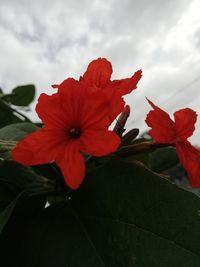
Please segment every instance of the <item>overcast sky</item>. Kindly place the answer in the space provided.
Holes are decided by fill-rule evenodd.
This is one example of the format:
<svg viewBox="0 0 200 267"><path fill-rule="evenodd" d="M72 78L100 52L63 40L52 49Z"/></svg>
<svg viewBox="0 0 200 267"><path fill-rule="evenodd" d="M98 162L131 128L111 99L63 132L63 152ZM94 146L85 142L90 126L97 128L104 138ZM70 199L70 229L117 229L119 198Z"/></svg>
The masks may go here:
<svg viewBox="0 0 200 267"><path fill-rule="evenodd" d="M117 79L131 76L138 69L143 69L143 77L137 89L126 99L132 108L132 114L129 123L129 127L138 127L145 130L144 118L150 108L144 98L146 96L171 114L178 109L186 107L192 108L200 113L200 0L141 0L137 1L133 0L64 0L36 0L32 1L26 0L0 0L0 86L7 92L17 85L33 83L37 86L37 97L41 92L52 93L51 84L58 83L70 76L77 78L83 73L91 60L100 57L105 57L113 63L113 78ZM198 127L193 141L200 145L200 128ZM31 117L37 118L34 112ZM200 119L197 123L200 127Z"/></svg>

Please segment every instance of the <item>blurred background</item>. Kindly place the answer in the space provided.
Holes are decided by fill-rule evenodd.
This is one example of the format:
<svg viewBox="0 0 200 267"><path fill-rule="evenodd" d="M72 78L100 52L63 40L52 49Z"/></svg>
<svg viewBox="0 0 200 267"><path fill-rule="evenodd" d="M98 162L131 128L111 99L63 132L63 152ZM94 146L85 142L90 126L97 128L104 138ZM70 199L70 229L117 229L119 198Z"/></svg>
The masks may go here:
<svg viewBox="0 0 200 267"><path fill-rule="evenodd" d="M37 91L37 97L41 92L52 93L51 84L59 83L67 77L73 77L78 78L82 75L90 61L99 57L105 57L113 63L113 80L131 76L135 71L142 68L144 76L138 85L138 89L126 98L132 109L131 117L127 127L137 127L144 131L146 127L144 122L146 115L150 108L145 100L146 96L171 114L179 108L190 107L200 113L200 0L170 0L166 1L154 0L122 0L96 0L92 1L86 0L60 0L56 1L48 0L23 1L17 0L0 0L0 86L6 93L18 85L28 84L32 83L36 85ZM191 140L195 144L200 145L200 118L196 125L197 130ZM39 120L34 110L36 99L31 108L29 115L33 120Z"/></svg>

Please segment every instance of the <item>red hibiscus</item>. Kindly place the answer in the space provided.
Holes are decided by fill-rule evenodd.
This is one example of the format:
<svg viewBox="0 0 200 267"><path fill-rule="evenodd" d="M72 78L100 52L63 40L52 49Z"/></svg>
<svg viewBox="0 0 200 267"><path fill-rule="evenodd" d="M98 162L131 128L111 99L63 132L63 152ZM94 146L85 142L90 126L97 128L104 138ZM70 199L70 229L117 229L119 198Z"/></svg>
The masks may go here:
<svg viewBox="0 0 200 267"><path fill-rule="evenodd" d="M100 97L98 92L88 95L80 82L73 79L66 79L59 87L58 93L51 95L41 94L39 98L36 110L40 118L44 124L43 128L28 135L25 139L18 143L12 152L12 158L18 162L27 165L34 165L48 163L54 160L60 168L64 176L65 182L73 189L77 189L82 182L85 174L85 163L81 152L95 156L103 156L116 151L120 143L120 138L113 131L109 131L110 120L108 116L110 111L110 107L104 99Z"/></svg>
<svg viewBox="0 0 200 267"><path fill-rule="evenodd" d="M177 154L181 163L186 170L188 174L189 179L193 187L200 187L200 165L199 161L200 155L200 151L195 148L191 144L187 139L192 135L195 129L195 123L197 118L197 114L191 109L187 108L179 110L174 113L174 121L172 121L169 115L164 111L147 99L149 103L154 109L148 113L146 120L147 125L152 128L149 132L150 136L158 143L165 143L176 147Z"/></svg>

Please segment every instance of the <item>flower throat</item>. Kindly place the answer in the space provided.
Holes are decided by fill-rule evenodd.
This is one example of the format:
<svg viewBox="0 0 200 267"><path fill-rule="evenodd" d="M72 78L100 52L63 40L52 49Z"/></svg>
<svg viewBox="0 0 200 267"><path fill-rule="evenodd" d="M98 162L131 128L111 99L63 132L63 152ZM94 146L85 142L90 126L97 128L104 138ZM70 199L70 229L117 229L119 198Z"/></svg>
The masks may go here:
<svg viewBox="0 0 200 267"><path fill-rule="evenodd" d="M69 134L70 138L74 139L78 139L81 135L81 130L78 128L72 128L71 130L70 128Z"/></svg>

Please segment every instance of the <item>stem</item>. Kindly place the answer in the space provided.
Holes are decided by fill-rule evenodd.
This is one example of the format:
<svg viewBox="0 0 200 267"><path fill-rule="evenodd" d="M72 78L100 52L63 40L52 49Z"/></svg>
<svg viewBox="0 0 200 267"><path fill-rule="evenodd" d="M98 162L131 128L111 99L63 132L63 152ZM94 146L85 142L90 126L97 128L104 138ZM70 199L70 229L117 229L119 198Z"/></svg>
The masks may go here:
<svg viewBox="0 0 200 267"><path fill-rule="evenodd" d="M134 154L142 153L146 152L150 152L162 147L172 146L172 144L158 144L151 141L147 141L140 144L135 144L127 146L122 146L116 153L117 155L122 156L130 156Z"/></svg>
<svg viewBox="0 0 200 267"><path fill-rule="evenodd" d="M31 120L23 114L20 112L11 107L11 106L1 99L0 100L1 102L4 106L5 107L9 110L16 113L21 116L25 119L25 121L31 122Z"/></svg>
<svg viewBox="0 0 200 267"><path fill-rule="evenodd" d="M58 194L56 190L47 190L45 191L46 190L32 193L29 195L30 197L35 196L44 196L53 195L57 195Z"/></svg>
<svg viewBox="0 0 200 267"><path fill-rule="evenodd" d="M30 194L30 196L44 196L55 195L66 194L66 196L71 192L73 191L70 189L64 190L60 190L52 189L50 190L43 190L36 192Z"/></svg>
<svg viewBox="0 0 200 267"><path fill-rule="evenodd" d="M26 120L24 121L31 122L32 122L29 118L20 112L12 108L10 108L12 111L18 114L24 118Z"/></svg>

